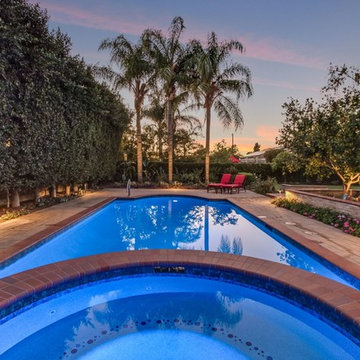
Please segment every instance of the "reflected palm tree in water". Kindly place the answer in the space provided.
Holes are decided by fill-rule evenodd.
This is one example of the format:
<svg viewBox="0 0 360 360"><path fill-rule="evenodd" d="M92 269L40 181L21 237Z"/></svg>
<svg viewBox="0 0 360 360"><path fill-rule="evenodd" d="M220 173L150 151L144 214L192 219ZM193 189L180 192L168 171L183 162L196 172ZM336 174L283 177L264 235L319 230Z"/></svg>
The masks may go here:
<svg viewBox="0 0 360 360"><path fill-rule="evenodd" d="M243 246L242 241L240 237L235 237L232 241L232 245L229 238L227 235L222 235L219 247L217 249L218 252L233 254L238 255L242 255L243 251Z"/></svg>
<svg viewBox="0 0 360 360"><path fill-rule="evenodd" d="M293 252L287 249L286 249L282 252L277 252L277 255L281 263L284 263L289 265L293 267L297 267L301 269L306 270L310 272L315 272L315 268L304 258L299 254L300 255L297 255Z"/></svg>
<svg viewBox="0 0 360 360"><path fill-rule="evenodd" d="M209 210L209 214L213 221L214 226L215 225L222 225L220 226L229 225L236 225L239 219L238 214L234 211L233 207L229 205L219 204L219 205L215 207L210 205Z"/></svg>
<svg viewBox="0 0 360 360"><path fill-rule="evenodd" d="M191 244L200 239L203 227L203 212L201 206L186 204L180 204L171 200L165 200L155 205L140 203L126 204L126 206L119 205L116 210L118 215L116 220L119 228L119 232L120 240L125 250L134 250L152 248L176 249L180 248L183 243Z"/></svg>
<svg viewBox="0 0 360 360"><path fill-rule="evenodd" d="M227 224L236 225L238 218L232 207L222 204L216 207L209 206L207 201L203 200L197 200L195 204L193 200L182 199L164 198L152 203L148 199L129 202L120 202L115 206L116 216L116 220L119 230L120 246L122 250L131 250L165 248L163 249L200 248L207 250L209 249L209 223L211 218L213 224L217 224L222 226ZM200 242L200 245L195 246L195 242Z"/></svg>

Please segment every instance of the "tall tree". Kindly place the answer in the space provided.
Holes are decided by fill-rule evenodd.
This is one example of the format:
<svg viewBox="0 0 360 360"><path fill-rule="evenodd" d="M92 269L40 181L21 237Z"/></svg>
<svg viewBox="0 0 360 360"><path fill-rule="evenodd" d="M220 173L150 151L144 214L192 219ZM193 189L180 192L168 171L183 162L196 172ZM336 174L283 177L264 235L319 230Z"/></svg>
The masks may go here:
<svg viewBox="0 0 360 360"><path fill-rule="evenodd" d="M298 100L291 99L283 105L285 118L277 143L292 151L301 158L306 167L307 173L323 176L333 171L342 181L344 193L348 193L352 185L360 182L360 75L360 70L358 68L330 66L328 85L323 88L324 99L320 105L308 98L303 106Z"/></svg>
<svg viewBox="0 0 360 360"><path fill-rule="evenodd" d="M205 110L206 137L205 170L205 183L209 183L210 155L210 136L211 114L212 109L214 109L224 126L229 127L232 123L237 130L243 123L243 117L238 104L239 99L244 96L248 97L252 95L251 76L250 70L246 67L239 63L226 63L233 49L243 52L243 45L238 41L227 41L219 42L215 33L213 32L208 36L207 45L205 49L200 42L195 40L191 44L193 51L196 55L196 66L198 75L198 79L193 90L196 100ZM235 94L235 100L231 98L229 94Z"/></svg>
<svg viewBox="0 0 360 360"><path fill-rule="evenodd" d="M161 31L152 29L145 30L143 37L147 47L148 52L156 68L157 77L160 81L165 93L167 105L166 110L168 138L168 180L171 184L173 180L173 164L174 148L173 144L174 126L174 109L173 104L177 96L179 96L178 92L182 87L188 83L189 79L187 72L190 58L185 46L179 41L185 27L182 17L174 17L168 30L168 37L164 36Z"/></svg>
<svg viewBox="0 0 360 360"><path fill-rule="evenodd" d="M100 45L99 50L109 50L111 55L110 59L110 63L118 66L119 72L112 71L111 69L101 69L100 73L111 81L115 90L126 87L134 94L134 105L136 121L137 159L137 179L140 184L143 180L143 164L142 151L141 128L141 121L143 114L143 108L145 97L149 90L153 73L151 64L147 59L144 44L141 38L137 44L133 44L126 39L124 35L120 35L113 39L105 39Z"/></svg>
<svg viewBox="0 0 360 360"><path fill-rule="evenodd" d="M254 145L253 150L253 152L257 152L260 151L261 146L257 141Z"/></svg>

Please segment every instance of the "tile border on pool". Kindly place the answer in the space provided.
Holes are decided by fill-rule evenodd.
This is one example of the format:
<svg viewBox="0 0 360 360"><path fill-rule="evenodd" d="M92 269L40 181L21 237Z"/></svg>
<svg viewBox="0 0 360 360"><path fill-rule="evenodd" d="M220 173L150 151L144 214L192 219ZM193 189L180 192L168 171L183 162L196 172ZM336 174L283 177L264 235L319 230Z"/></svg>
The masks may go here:
<svg viewBox="0 0 360 360"><path fill-rule="evenodd" d="M135 252L124 252L110 253L79 258L51 264L0 279L0 318L4 318L21 309L58 292L84 284L105 279L126 275L170 273L191 276L198 276L238 283L253 287L288 300L309 311L314 312L344 333L360 344L360 292L331 280L299 269L268 261L245 256L238 256L230 254L192 250L139 250Z"/></svg>

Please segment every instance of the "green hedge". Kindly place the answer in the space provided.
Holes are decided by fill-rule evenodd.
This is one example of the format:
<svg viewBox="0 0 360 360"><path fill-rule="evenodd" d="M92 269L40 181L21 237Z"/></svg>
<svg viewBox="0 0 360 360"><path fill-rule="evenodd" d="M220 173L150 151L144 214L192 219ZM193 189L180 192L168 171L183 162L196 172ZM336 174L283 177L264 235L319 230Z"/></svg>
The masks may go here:
<svg viewBox="0 0 360 360"><path fill-rule="evenodd" d="M275 178L280 183L284 183L284 176L278 171L272 171L270 164L264 164L242 163L238 164L226 163L210 163L210 181L215 182L219 181L223 173L230 173L234 175L240 173L253 174L261 180L265 180L269 177ZM205 170L204 163L174 162L174 180L188 184L203 183L205 176ZM144 164L144 177L146 181L155 182L167 181L167 176L168 166L167 162L149 162ZM132 162L123 162L118 164L116 178L117 182L126 179L136 180L136 164ZM303 170L287 176L287 182L292 183L315 183L320 182L314 177L306 177ZM320 183L338 183L336 177L331 177L326 182L322 181Z"/></svg>
<svg viewBox="0 0 360 360"><path fill-rule="evenodd" d="M22 191L59 184L77 184L87 182L94 183L111 180L116 170L116 164L120 157L119 148L122 134L130 120L129 113L120 98L111 93L107 86L97 83L90 69L80 57L71 55L71 40L59 31L49 31L47 13L38 6L30 4L24 0L1 0L0 11L0 41L1 45L0 72L0 188L15 194Z"/></svg>

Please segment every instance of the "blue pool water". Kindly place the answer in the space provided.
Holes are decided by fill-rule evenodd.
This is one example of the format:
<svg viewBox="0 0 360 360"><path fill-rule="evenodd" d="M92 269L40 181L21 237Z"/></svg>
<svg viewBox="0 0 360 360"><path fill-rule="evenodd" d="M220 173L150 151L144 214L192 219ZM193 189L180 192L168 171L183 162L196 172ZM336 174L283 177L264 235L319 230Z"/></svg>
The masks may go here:
<svg viewBox="0 0 360 360"><path fill-rule="evenodd" d="M118 200L111 203L86 219L60 233L49 241L27 254L8 266L0 270L0 278L46 264L78 257L110 252L146 249L190 249L205 250L245 255L277 262L313 272L349 285L347 281L337 274L314 257L309 255L282 237L263 226L250 221L250 217L243 212L237 207L226 201L209 201L204 199L191 197L151 197L134 200Z"/></svg>
<svg viewBox="0 0 360 360"><path fill-rule="evenodd" d="M63 293L37 304L0 325L0 333L7 336L0 336L0 360L36 359L43 360L81 359L86 360L144 360L219 360L243 360L247 359L278 360L313 360L317 359L336 360L360 359L360 348L347 337L325 322L285 301L253 289L234 284L202 278L154 275L119 279L94 284Z"/></svg>

